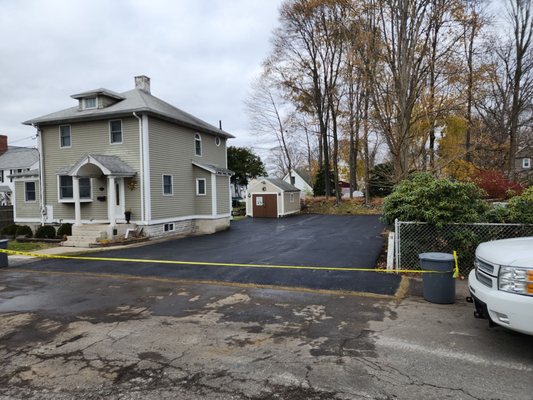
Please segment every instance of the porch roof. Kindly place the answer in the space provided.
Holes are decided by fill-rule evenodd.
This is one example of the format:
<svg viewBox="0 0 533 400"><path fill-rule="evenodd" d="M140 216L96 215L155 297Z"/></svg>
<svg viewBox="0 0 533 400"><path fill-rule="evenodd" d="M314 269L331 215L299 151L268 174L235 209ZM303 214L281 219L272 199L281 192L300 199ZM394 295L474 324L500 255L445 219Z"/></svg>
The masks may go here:
<svg viewBox="0 0 533 400"><path fill-rule="evenodd" d="M84 165L91 164L98 166L104 175L123 177L132 177L136 175L136 171L124 161L117 156L111 155L87 154L80 159L74 166L69 167L65 167L58 169L57 174L66 174L72 176L78 175L79 171Z"/></svg>
<svg viewBox="0 0 533 400"><path fill-rule="evenodd" d="M234 172L226 168L220 167L216 165L212 164L202 163L196 161L192 161L192 164L209 172L219 175L230 176L234 175Z"/></svg>

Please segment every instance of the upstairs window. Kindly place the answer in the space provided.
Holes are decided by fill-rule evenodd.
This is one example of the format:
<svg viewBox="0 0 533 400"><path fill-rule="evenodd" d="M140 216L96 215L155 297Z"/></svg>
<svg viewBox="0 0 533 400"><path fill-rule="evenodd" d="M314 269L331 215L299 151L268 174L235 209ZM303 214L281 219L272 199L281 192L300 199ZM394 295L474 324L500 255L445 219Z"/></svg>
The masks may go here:
<svg viewBox="0 0 533 400"><path fill-rule="evenodd" d="M522 161L522 166L524 169L528 169L531 168L531 159L529 158L524 158Z"/></svg>
<svg viewBox="0 0 533 400"><path fill-rule="evenodd" d="M35 202L36 200L36 186L35 182L25 182L25 202Z"/></svg>
<svg viewBox="0 0 533 400"><path fill-rule="evenodd" d="M163 194L167 196L169 196L173 195L173 180L171 175L163 175Z"/></svg>
<svg viewBox="0 0 533 400"><path fill-rule="evenodd" d="M97 104L96 97L91 97L83 99L83 108L86 109L93 109L97 107Z"/></svg>
<svg viewBox="0 0 533 400"><path fill-rule="evenodd" d="M61 200L66 200L73 199L73 178L70 176L59 176L59 196ZM90 178L79 178L79 185L80 199L91 199L91 183Z"/></svg>
<svg viewBox="0 0 533 400"><path fill-rule="evenodd" d="M202 145L201 138L200 134L195 134L195 155L198 156L202 156Z"/></svg>
<svg viewBox="0 0 533 400"><path fill-rule="evenodd" d="M60 133L60 147L63 148L70 148L71 146L71 129L70 125L62 125L59 127Z"/></svg>
<svg viewBox="0 0 533 400"><path fill-rule="evenodd" d="M113 120L109 122L110 130L110 143L113 144L117 144L122 143L122 121L120 120Z"/></svg>
<svg viewBox="0 0 533 400"><path fill-rule="evenodd" d="M294 176L291 176L290 179L290 181L292 185L295 185L295 182L296 180Z"/></svg>

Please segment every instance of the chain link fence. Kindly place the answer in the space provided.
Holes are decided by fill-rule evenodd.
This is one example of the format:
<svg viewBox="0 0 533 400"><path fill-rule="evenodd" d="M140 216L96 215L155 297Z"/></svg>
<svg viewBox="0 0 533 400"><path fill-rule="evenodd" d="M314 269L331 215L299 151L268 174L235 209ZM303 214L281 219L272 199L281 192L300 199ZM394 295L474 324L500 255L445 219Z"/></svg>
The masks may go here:
<svg viewBox="0 0 533 400"><path fill-rule="evenodd" d="M396 220L395 225L395 269L420 270L418 254L426 252L441 252L450 253L457 252L460 273L465 276L474 268L475 250L480 243L493 240L530 236L533 236L533 225L513 224L499 224L477 223L465 224L453 223L438 227L423 222L406 222Z"/></svg>

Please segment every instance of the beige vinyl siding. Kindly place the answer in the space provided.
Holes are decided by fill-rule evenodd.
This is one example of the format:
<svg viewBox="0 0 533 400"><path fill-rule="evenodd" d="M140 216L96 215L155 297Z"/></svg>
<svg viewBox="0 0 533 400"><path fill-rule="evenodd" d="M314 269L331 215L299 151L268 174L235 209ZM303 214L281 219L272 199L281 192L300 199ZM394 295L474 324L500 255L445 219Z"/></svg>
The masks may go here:
<svg viewBox="0 0 533 400"><path fill-rule="evenodd" d="M226 214L230 213L229 194L229 177L225 176L217 176L216 180L217 188L217 214Z"/></svg>
<svg viewBox="0 0 533 400"><path fill-rule="evenodd" d="M300 192L286 192L284 194L284 213L287 214L295 211L299 211L300 209ZM290 200L291 193L294 195L294 202L291 203Z"/></svg>
<svg viewBox="0 0 533 400"><path fill-rule="evenodd" d="M251 195L255 194L266 193L274 193L278 194L282 191L276 186L267 181L263 184L261 179L257 179L259 180L252 181L248 188L247 193L251 194ZM250 215L252 214L253 205L252 202L252 196L248 197L248 195L246 200L247 204L247 209ZM277 204L278 208L278 213L281 213L281 207L279 199L279 195ZM265 190L262 189L265 188Z"/></svg>
<svg viewBox="0 0 533 400"><path fill-rule="evenodd" d="M149 140L152 219L162 219L202 214L211 214L211 188L210 173L206 171L206 180L207 196L198 199L196 195L196 183L195 178L205 176L199 176L200 172L193 172L200 169L195 166L193 171L192 159L201 163L212 164L225 167L225 140L221 140L221 145L216 147L214 135L201 133L202 143L202 157L195 156L194 136L198 132L154 117L149 117ZM174 186L174 196L163 196L162 189L162 174L173 174ZM206 204L209 200L209 210Z"/></svg>
<svg viewBox="0 0 533 400"><path fill-rule="evenodd" d="M74 219L74 203L59 203L58 198L58 183L57 172L60 168L73 166L85 155L92 154L115 155L119 157L137 172L136 180L139 179L140 166L139 155L139 127L138 120L133 117L123 117L122 122L122 129L123 143L111 145L109 131L109 119L97 121L71 123L71 148L59 148L59 125L51 125L41 127L43 141L45 189L45 205L52 205L54 219ZM92 186L92 202L81 202L81 219L86 220L108 220L107 201L97 201L96 196L107 196L107 179L103 177L99 179L93 179ZM126 196L125 208L131 208L134 220L141 217L140 202L140 190L139 186L133 192L126 186L125 190Z"/></svg>
<svg viewBox="0 0 533 400"><path fill-rule="evenodd" d="M193 170L194 175L194 179L192 188L193 190L195 209L195 215L212 215L212 200L211 177L211 173L195 166ZM202 178L206 180L206 196L196 196L196 178Z"/></svg>
<svg viewBox="0 0 533 400"><path fill-rule="evenodd" d="M23 181L15 181L15 200L16 218L35 218L36 220L40 219L40 205L39 200L40 196L39 191L39 184L37 180L27 180ZM36 198L35 202L25 202L25 182L35 182Z"/></svg>

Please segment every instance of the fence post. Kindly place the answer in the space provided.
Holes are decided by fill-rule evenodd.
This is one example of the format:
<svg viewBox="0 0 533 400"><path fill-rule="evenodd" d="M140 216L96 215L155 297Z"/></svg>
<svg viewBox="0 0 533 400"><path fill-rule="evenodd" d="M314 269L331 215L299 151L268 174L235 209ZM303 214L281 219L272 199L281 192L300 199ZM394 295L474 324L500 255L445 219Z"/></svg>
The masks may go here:
<svg viewBox="0 0 533 400"><path fill-rule="evenodd" d="M395 253L395 264L396 270L400 269L399 259L400 251L400 227L398 219L396 217L395 222L395 233L394 237L395 243L394 249Z"/></svg>

